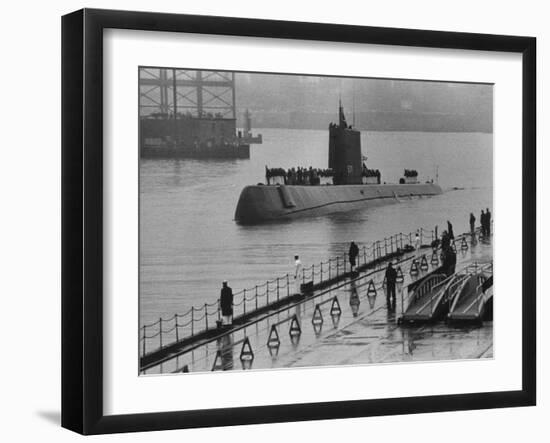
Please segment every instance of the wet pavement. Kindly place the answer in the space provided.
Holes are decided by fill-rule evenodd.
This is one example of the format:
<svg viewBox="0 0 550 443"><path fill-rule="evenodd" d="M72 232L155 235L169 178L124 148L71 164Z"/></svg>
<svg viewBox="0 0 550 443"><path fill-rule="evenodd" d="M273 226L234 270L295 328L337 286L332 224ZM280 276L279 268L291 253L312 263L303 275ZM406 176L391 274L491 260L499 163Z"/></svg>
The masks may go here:
<svg viewBox="0 0 550 443"><path fill-rule="evenodd" d="M373 274L363 274L354 280L335 286L248 327L226 335L220 340L210 343L146 371L146 374L170 373L183 371L196 372L210 371L214 368L226 370L262 369L387 363L400 362L489 358L493 357L493 331L492 322L486 322L481 325L448 325L443 322L404 326L398 325L398 319L406 307L406 287L412 280L408 270L415 255L410 254L402 265L405 281L397 285L395 309L388 309L383 284L384 273L382 268ZM468 250L461 250L461 243L457 241L457 272L474 263L482 264L492 262L492 245L488 242L478 242L472 245L468 237ZM426 253L430 269L415 276L414 281L437 266L430 263L431 249L422 249L420 253ZM376 294L368 291L371 278L375 281ZM295 315L301 331L297 334ZM272 346L266 345L271 334ZM278 335L279 346L273 346L277 342L274 335ZM289 334L292 326L296 335ZM275 324L276 334L272 331Z"/></svg>

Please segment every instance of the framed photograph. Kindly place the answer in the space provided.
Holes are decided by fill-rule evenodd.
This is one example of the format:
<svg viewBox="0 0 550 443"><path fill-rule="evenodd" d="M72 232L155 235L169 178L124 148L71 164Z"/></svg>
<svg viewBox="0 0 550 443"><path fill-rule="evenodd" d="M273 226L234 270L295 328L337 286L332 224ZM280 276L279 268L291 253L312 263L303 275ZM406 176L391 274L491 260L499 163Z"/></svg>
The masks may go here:
<svg viewBox="0 0 550 443"><path fill-rule="evenodd" d="M250 19L84 9L65 16L62 21L62 426L83 434L93 434L523 406L536 404L536 175L536 42L535 38Z"/></svg>

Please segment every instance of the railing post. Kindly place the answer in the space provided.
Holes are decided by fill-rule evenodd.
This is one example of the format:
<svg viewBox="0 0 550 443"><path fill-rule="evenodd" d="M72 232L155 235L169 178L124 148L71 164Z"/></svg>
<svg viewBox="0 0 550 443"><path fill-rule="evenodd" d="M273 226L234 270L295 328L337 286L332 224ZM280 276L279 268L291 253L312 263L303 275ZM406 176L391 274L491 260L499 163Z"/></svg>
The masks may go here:
<svg viewBox="0 0 550 443"><path fill-rule="evenodd" d="M266 281L266 306L269 305L269 281Z"/></svg>
<svg viewBox="0 0 550 443"><path fill-rule="evenodd" d="M320 283L324 282L323 281L323 263L321 260L320 267Z"/></svg>
<svg viewBox="0 0 550 443"><path fill-rule="evenodd" d="M423 243L423 228L421 228L420 231L420 247Z"/></svg>
<svg viewBox="0 0 550 443"><path fill-rule="evenodd" d="M331 279L331 270L332 266L331 262L332 260L330 257L328 263L329 264L329 268L328 273L329 271L329 276L328 278L330 282Z"/></svg>
<svg viewBox="0 0 550 443"><path fill-rule="evenodd" d="M290 293L289 276L288 272L286 275L286 283L287 293L287 297L289 297Z"/></svg>
<svg viewBox="0 0 550 443"><path fill-rule="evenodd" d="M255 299L256 311L258 308L258 289L256 284L255 289ZM246 294L246 288L245 290L245 296Z"/></svg>
<svg viewBox="0 0 550 443"><path fill-rule="evenodd" d="M205 310L205 322L206 330L208 330L208 315L207 308L207 304L206 302L204 306Z"/></svg>
<svg viewBox="0 0 550 443"><path fill-rule="evenodd" d="M175 317L175 324L176 338L176 342L179 342L179 334L178 319L178 315L176 312Z"/></svg>
<svg viewBox="0 0 550 443"><path fill-rule="evenodd" d="M337 278L339 275L339 257L336 257L336 266Z"/></svg>
<svg viewBox="0 0 550 443"><path fill-rule="evenodd" d="M306 268L302 268L302 284L305 284L305 274Z"/></svg>
<svg viewBox="0 0 550 443"><path fill-rule="evenodd" d="M243 292L243 315L247 314L246 313L246 292Z"/></svg>
<svg viewBox="0 0 550 443"><path fill-rule="evenodd" d="M162 333L163 335L162 324L162 317L160 317L159 320L159 334L160 348L161 350L163 346Z"/></svg>
<svg viewBox="0 0 550 443"><path fill-rule="evenodd" d="M363 251L364 261L364 265L368 264L367 263L366 254L366 248L367 247L363 246Z"/></svg>
<svg viewBox="0 0 550 443"><path fill-rule="evenodd" d="M280 295L279 293L280 291L279 277L278 276L276 281L277 283L277 301L279 301Z"/></svg>
<svg viewBox="0 0 550 443"><path fill-rule="evenodd" d="M346 253L344 253L343 260L344 264L343 262L344 268L344 274L346 274L346 261L347 263L346 257Z"/></svg>
<svg viewBox="0 0 550 443"><path fill-rule="evenodd" d="M143 351L142 350L143 354L141 355L145 355L146 353L146 325L144 325L143 328L143 343L142 347Z"/></svg>
<svg viewBox="0 0 550 443"><path fill-rule="evenodd" d="M314 264L312 264L312 281L314 285L315 283L315 275Z"/></svg>
<svg viewBox="0 0 550 443"><path fill-rule="evenodd" d="M192 306L191 309L191 336L194 336L194 306Z"/></svg>
<svg viewBox="0 0 550 443"><path fill-rule="evenodd" d="M220 301L218 298L217 314L218 321L221 321L221 310Z"/></svg>
<svg viewBox="0 0 550 443"><path fill-rule="evenodd" d="M388 254L387 244L387 240L388 239L384 238L384 244L385 252L385 256L389 255Z"/></svg>

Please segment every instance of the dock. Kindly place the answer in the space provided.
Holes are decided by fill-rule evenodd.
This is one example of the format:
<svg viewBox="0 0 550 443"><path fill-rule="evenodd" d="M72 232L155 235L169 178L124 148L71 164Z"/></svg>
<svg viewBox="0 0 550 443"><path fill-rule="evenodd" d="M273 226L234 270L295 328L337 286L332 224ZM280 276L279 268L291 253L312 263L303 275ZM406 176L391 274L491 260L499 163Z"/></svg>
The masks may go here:
<svg viewBox="0 0 550 443"><path fill-rule="evenodd" d="M215 320L220 316L216 306L206 304L197 317L202 320L214 317L203 329L186 336L179 332L176 340L169 342L165 333L190 327L176 316L175 324L152 334L152 326L144 327L140 372L144 374L305 366L331 364L381 363L395 361L431 360L436 355L417 351L419 347L438 346L437 359L445 359L445 343L451 343L453 358L478 358L492 354L492 332L470 326L455 328L461 322L464 308L485 306L480 312L485 313L492 300L492 290L486 287L481 300L459 290L475 268L486 269L492 258L490 239L472 242L468 233L455 238L458 272L449 278L440 273L441 265L438 255L429 245L435 233L423 230L424 246L417 250L407 248L409 236L398 234L360 250L358 267L351 273L344 256L304 269L302 294L292 294L286 276L273 280L241 294L235 300L235 317L231 327L221 327ZM398 270L397 313L386 308L384 273L389 259ZM163 335L160 345L149 350L143 344ZM436 345L429 337L446 336L445 340ZM446 316L454 321L447 323ZM414 311L417 318L410 317Z"/></svg>

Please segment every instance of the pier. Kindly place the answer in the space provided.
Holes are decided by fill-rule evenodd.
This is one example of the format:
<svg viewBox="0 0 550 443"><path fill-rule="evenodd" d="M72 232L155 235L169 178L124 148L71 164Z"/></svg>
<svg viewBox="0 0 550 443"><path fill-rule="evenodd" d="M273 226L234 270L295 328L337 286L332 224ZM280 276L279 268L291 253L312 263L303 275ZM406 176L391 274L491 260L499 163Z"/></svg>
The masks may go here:
<svg viewBox="0 0 550 443"><path fill-rule="evenodd" d="M234 293L234 320L231 327L221 327L221 313L217 301L206 303L201 307L193 307L187 312L142 327L140 345L140 371L145 374L183 371L187 372L236 368L229 363L229 355L238 357L244 370L252 366L262 356L277 359L259 367L286 367L280 351L311 340L313 345L328 331L343 333L349 328L357 327L357 323L368 322L367 330L372 328L373 321L392 329L399 328L402 321L408 324L421 320L430 322L440 320L446 315L456 315L452 320L460 322L458 314L467 301L453 298L453 307L449 303L449 294L445 300L449 309L442 311L436 307L444 304L440 299L422 303L438 314L428 318L412 319L408 317L420 299L417 295L430 285L441 284L445 279L438 280L440 265L439 252L430 246L435 236L435 231L420 228L421 246L417 251L410 246L414 243L414 233L400 233L360 248L357 266L353 273L350 269L347 254L304 268L302 278L302 294L293 294L293 283L289 274ZM488 263L492 260L490 240L472 242L470 234L464 234L456 237L454 245L458 259L456 276L471 272L470 268L483 268L477 263ZM397 298L397 312L390 312L386 307L384 272L390 259L398 271ZM448 285L446 293L456 292L460 278L452 278L453 283ZM482 304L477 297L477 306L487 305L488 297L484 295ZM383 334L378 334L378 340L383 340Z"/></svg>

